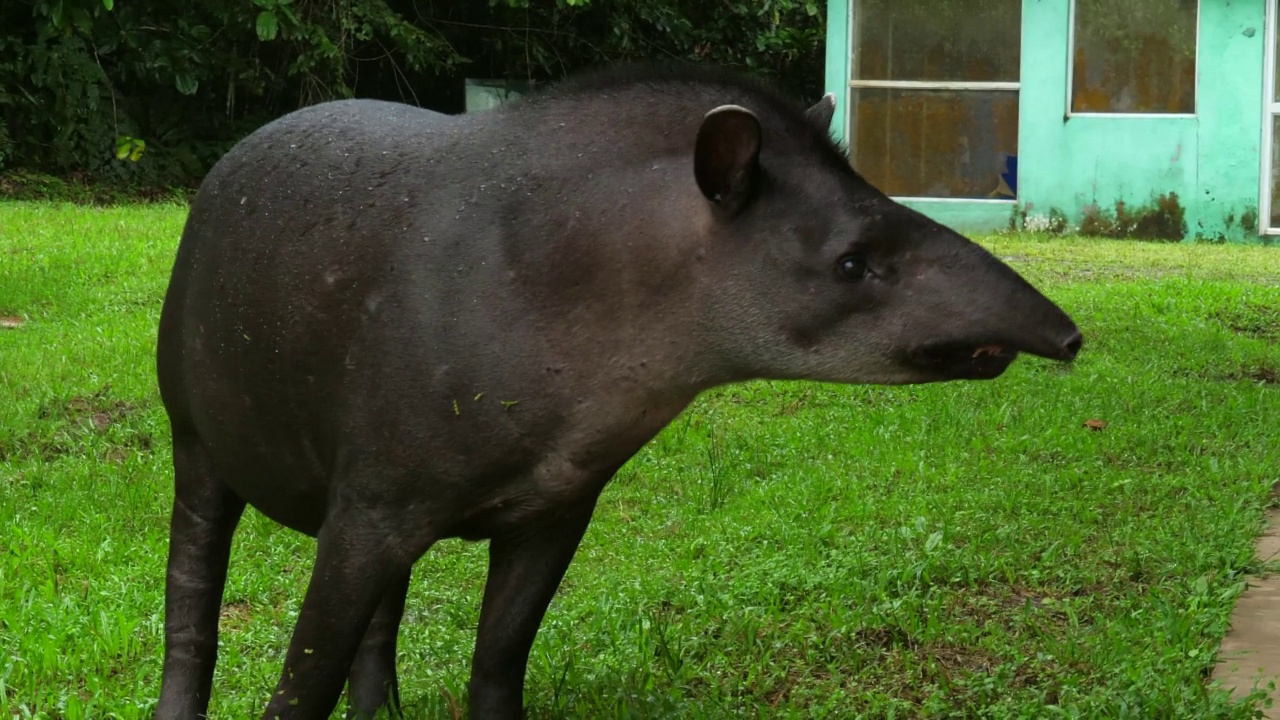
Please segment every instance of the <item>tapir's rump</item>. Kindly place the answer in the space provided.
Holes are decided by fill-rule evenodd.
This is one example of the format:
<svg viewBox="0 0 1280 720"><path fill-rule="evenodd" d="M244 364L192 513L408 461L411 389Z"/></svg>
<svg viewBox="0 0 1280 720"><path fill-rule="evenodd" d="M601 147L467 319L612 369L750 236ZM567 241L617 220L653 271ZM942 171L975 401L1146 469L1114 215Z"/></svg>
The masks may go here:
<svg viewBox="0 0 1280 720"><path fill-rule="evenodd" d="M327 718L345 684L354 716L368 716L396 698L395 641L411 568L436 540L448 537L490 540L490 564L472 668L468 709L472 718L519 718L527 655L543 616L611 475L705 388L754 378L799 378L848 383L911 383L996 377L1022 352L1070 361L1080 347L1080 333L1061 310L982 248L886 197L857 175L827 133L835 107L830 95L807 109L751 80L715 70L605 71L488 112L456 118L392 103L354 100L319 104L283 117L247 137L212 169L192 204L160 320L157 375L173 433L175 487L166 600L166 650L158 718L196 718L208 705L217 644L217 619L232 534L245 504L318 540L315 568L276 689L263 694L268 718Z"/></svg>

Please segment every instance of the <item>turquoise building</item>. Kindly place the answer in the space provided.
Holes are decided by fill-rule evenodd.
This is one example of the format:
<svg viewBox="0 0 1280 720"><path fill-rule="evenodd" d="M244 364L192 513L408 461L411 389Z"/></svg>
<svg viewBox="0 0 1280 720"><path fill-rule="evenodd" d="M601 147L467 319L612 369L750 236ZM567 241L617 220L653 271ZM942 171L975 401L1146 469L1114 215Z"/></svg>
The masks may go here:
<svg viewBox="0 0 1280 720"><path fill-rule="evenodd" d="M946 223L970 233L1014 226L1039 229L1075 226L1088 232L1183 239L1253 241L1280 233L1279 141L1280 105L1275 68L1277 0L829 0L826 87L838 97L833 132L849 147L855 167L881 190Z"/></svg>

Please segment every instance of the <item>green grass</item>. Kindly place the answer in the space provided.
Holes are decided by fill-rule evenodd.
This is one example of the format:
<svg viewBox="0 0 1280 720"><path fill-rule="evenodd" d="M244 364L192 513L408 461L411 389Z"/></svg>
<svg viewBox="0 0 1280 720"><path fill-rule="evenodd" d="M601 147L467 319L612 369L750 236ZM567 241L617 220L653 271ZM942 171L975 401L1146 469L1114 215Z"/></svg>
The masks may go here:
<svg viewBox="0 0 1280 720"><path fill-rule="evenodd" d="M764 382L726 388L703 397L625 468L609 490L534 647L527 688L533 718L1085 717L1108 718L1246 718L1264 693L1238 705L1207 679L1234 600L1258 565L1251 552L1280 473L1280 249L1001 236L985 241L1072 312L1086 333L1085 352L1070 370L1029 358L995 382L888 388ZM152 353L156 317L185 212L180 206L96 208L3 203L0 207L0 314L25 321L0 335L0 710L18 717L147 717L158 691L170 480L167 428L154 386ZM309 573L313 542L248 512L231 559L213 717L257 717L274 683ZM449 718L464 695L484 570L484 545L449 541L432 550L417 566L400 646L403 693L414 718ZM1097 432L1082 426L1090 418L1108 423Z"/></svg>

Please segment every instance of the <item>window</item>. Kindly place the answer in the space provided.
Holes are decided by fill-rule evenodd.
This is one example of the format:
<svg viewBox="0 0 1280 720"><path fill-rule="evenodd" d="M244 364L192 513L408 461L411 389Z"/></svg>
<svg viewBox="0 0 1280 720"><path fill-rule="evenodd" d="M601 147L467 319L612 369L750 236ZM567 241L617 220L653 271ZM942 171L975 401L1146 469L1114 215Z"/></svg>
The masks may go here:
<svg viewBox="0 0 1280 720"><path fill-rule="evenodd" d="M1280 229L1280 156L1280 143L1275 142L1280 139L1280 114L1272 103L1270 109L1271 151L1269 221L1268 227L1272 230Z"/></svg>
<svg viewBox="0 0 1280 720"><path fill-rule="evenodd" d="M1195 107L1198 0L1075 0L1073 4L1073 57L1070 107L1073 113L1193 114Z"/></svg>
<svg viewBox="0 0 1280 720"><path fill-rule="evenodd" d="M1016 193L1016 161L1022 0L854 0L853 5L852 61L850 86L849 137L855 169L889 195L944 198L1013 198Z"/></svg>

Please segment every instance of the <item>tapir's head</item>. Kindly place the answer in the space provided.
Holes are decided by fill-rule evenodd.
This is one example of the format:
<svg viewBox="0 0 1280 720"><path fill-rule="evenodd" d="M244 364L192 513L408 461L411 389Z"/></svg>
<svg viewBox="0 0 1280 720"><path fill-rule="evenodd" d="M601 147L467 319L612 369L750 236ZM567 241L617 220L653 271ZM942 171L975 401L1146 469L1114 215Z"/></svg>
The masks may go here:
<svg viewBox="0 0 1280 720"><path fill-rule="evenodd" d="M896 384L999 377L1021 352L1066 362L1074 359L1082 344L1082 334L1067 314L989 252L944 226L888 198L855 173L826 135L835 105L829 95L803 115L781 122L775 108L756 111L735 105L718 106L706 114L696 139L694 174L710 217L703 275L716 289L706 294L708 328L728 374L743 377L802 378L834 382Z"/></svg>

